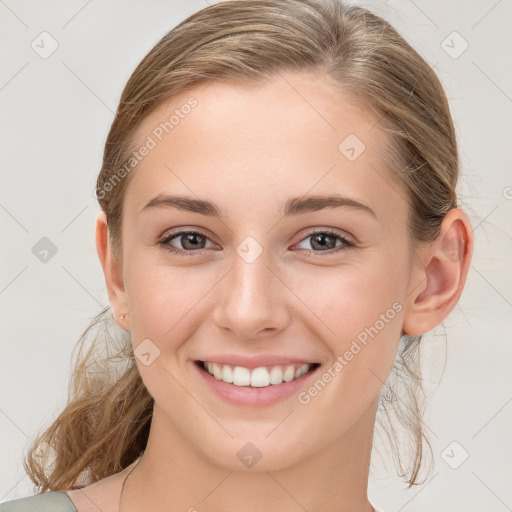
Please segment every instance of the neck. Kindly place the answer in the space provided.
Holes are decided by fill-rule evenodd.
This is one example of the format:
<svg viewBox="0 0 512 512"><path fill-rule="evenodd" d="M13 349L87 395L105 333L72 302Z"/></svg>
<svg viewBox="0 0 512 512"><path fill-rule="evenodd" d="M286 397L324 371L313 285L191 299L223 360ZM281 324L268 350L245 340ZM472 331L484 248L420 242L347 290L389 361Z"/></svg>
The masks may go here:
<svg viewBox="0 0 512 512"><path fill-rule="evenodd" d="M303 509L309 512L374 512L367 498L368 475L377 403L373 403L361 416L350 429L321 450L301 459L295 465L274 471L239 471L220 467L201 453L196 447L190 446L159 409L155 407L147 446L144 454L123 483L119 512L136 512L142 510L161 512L189 511L216 512L228 510L261 511L272 512Z"/></svg>

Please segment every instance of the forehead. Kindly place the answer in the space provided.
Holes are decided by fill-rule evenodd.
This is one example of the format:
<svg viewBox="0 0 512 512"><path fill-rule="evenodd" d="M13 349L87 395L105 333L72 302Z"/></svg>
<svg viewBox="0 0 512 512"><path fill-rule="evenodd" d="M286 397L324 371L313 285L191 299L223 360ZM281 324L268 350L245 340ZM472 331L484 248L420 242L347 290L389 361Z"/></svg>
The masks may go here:
<svg viewBox="0 0 512 512"><path fill-rule="evenodd" d="M138 130L136 148L146 144L151 147L137 165L125 198L126 205L139 211L155 195L163 191L193 195L235 205L258 208L268 206L269 201L312 193L338 192L370 202L378 201L387 194L397 200L397 184L391 184L392 179L384 164L383 155L386 139L378 127L379 117L375 112L349 100L347 96L324 79L309 75L287 73L277 76L264 85L250 87L216 81L208 84L201 84L177 95L163 104L144 120Z"/></svg>

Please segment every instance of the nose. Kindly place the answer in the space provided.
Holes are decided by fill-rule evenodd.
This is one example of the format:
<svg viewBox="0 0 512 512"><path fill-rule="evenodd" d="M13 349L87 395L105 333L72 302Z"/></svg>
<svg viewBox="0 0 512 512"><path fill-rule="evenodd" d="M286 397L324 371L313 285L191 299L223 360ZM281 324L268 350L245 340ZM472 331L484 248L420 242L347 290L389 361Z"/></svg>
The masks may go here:
<svg viewBox="0 0 512 512"><path fill-rule="evenodd" d="M288 309L288 302L292 294L278 274L278 271L268 252L264 251L254 262L246 262L236 251L233 256L233 262L230 270L218 287L217 303L213 313L213 320L220 330L237 338L254 341L276 335L285 329L289 322L291 316Z"/></svg>

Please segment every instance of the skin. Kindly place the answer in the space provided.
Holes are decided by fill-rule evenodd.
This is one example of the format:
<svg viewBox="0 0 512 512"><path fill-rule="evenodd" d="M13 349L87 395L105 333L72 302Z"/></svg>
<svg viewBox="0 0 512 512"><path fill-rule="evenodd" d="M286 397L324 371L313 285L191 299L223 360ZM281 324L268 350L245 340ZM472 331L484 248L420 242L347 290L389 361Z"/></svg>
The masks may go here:
<svg viewBox="0 0 512 512"><path fill-rule="evenodd" d="M108 243L106 219L102 212L97 219L97 246L114 314L121 328L131 331L134 348L148 337L161 353L148 367L137 360L142 379L156 402L147 449L125 484L120 512L197 510L206 511L372 511L367 495L368 470L379 392L393 365L402 329L409 334L423 334L441 323L457 303L467 275L473 244L471 227L464 212L453 208L445 217L438 240L417 246L414 258L407 237L405 189L393 181L381 155L385 135L379 131L375 114L351 103L344 94L320 77L289 73L252 88L217 82L196 87L168 101L146 119L139 129L140 141L192 95L199 103L133 171L123 204L122 251L116 261ZM365 327L371 326L397 302L402 308L307 406L299 403L296 395L269 407L234 406L216 397L197 376L191 365L204 354L276 354L296 356L323 364L321 372L331 366ZM330 208L286 218L279 210L287 198L336 193L368 205L377 217L355 207ZM224 220L166 207L141 210L160 191L213 201L225 215ZM79 511L92 510L90 502L101 502L103 512L118 510L120 485L128 470L80 490L92 499L79 502L77 490L71 495ZM176 228L195 229L206 234L194 256L172 254L157 242ZM327 255L310 235L330 227L356 244ZM355 161L349 161L337 148L348 134L356 134L367 148ZM252 236L264 250L254 262L248 264L235 250L247 236ZM250 441L263 456L250 470L237 459L237 452ZM187 251L179 236L172 241L173 247ZM458 247L455 257L446 247Z"/></svg>

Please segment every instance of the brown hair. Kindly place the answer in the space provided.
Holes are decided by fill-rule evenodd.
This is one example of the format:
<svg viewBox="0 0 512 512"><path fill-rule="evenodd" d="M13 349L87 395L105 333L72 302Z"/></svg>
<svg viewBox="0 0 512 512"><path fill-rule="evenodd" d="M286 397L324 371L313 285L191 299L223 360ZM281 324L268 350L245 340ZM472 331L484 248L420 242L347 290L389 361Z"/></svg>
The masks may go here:
<svg viewBox="0 0 512 512"><path fill-rule="evenodd" d="M163 37L138 65L126 84L105 145L103 164L97 180L97 198L108 220L109 239L115 255L120 256L123 197L132 173L118 174L134 152L138 129L145 118L163 102L196 84L214 80L251 85L262 84L282 71L296 71L316 74L329 80L361 105L371 108L380 117L379 128L388 134L388 165L405 188L410 206L408 223L411 244L433 240L438 236L441 221L449 210L457 206L455 190L459 168L457 144L448 103L441 84L431 67L387 22L363 8L345 5L336 0L229 0L204 8L183 21ZM40 491L67 489L81 482L91 483L124 469L145 451L152 414L153 400L143 383L135 363L129 333L120 334L107 307L99 313L77 343L80 348L73 374L67 405L50 427L35 439L24 462L27 473ZM406 428L413 454L407 467L403 466L393 428L387 430L401 474L410 485L417 484L426 438L422 422L423 405L421 380L418 370L420 336L403 336L395 367L381 393L379 423L390 426L393 414ZM409 377L398 396L394 380L397 375ZM102 339L107 349L102 355L97 349ZM87 350L86 338L94 339ZM99 333L92 337L94 327Z"/></svg>

